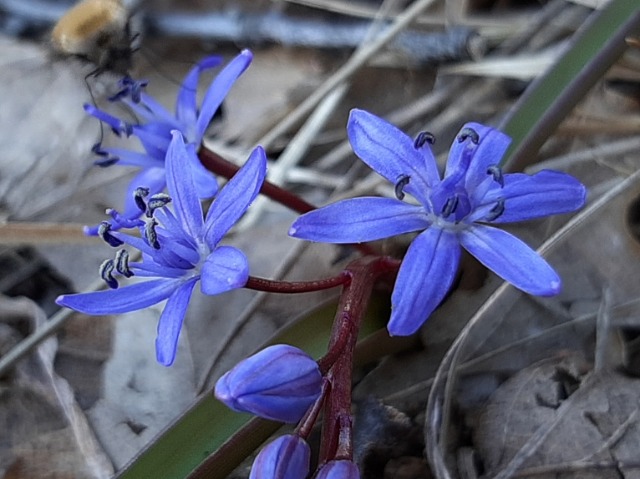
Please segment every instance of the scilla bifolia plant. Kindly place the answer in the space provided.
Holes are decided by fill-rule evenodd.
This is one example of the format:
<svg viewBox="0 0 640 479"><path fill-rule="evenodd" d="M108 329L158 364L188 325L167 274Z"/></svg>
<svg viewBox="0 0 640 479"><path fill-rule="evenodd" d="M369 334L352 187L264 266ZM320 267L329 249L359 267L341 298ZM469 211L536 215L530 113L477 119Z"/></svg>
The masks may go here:
<svg viewBox="0 0 640 479"><path fill-rule="evenodd" d="M266 161L263 149L256 148L242 168L236 169L200 144L204 129L234 81L250 63L251 54L246 50L228 64L210 86L200 109L196 108L195 87L200 71L220 62L216 59L206 59L188 74L178 96L176 116L171 115L140 90L143 83L128 80L121 96L139 115L142 123L125 125L107 113L89 108L89 113L106 122L115 132L136 135L145 147L145 154L116 150L102 151L107 157L144 168L131 185L125 216L109 209L111 219L98 226L97 232L112 247L128 246L142 252L142 261L129 262L129 253L123 249L101 266L100 273L111 290L60 296L57 303L88 314L124 313L167 300L159 322L156 344L158 362L168 366L174 361L178 338L192 290L198 281L204 294L220 294L239 287L290 294L338 287L342 290L326 355L317 361L291 345L274 345L248 358L219 379L214 390L217 398L234 410L296 425L294 431L267 444L254 460L251 478L303 479L310 474L310 449L306 441L321 412L325 412L317 478L359 478L353 459L351 401L352 360L358 332L374 285L382 280L394 283L388 332L393 335L410 335L417 331L446 295L456 274L462 247L508 282L530 294L546 296L560 292L561 280L548 263L517 238L495 227L500 224L574 211L585 202L585 188L573 176L546 170L533 175L502 173L499 163L511 139L501 132L478 123L467 123L453 141L443 178L439 173L430 146L434 137L424 132L414 140L384 120L362 110L352 110L346 131L358 157L394 185L395 197L352 198L317 209L288 192L265 182ZM220 245L220 241L260 192L303 214L293 224L288 234L301 239L333 243L360 243L412 232L417 233L403 259L378 255L366 245L358 245L362 254L335 277L303 282L274 281L251 276L245 254L233 247ZM210 171L232 178L219 192L211 174L203 175L200 160ZM207 191L215 195L205 217L199 198ZM139 281L119 288L120 278L141 277ZM138 228L140 236L119 232L120 228Z"/></svg>

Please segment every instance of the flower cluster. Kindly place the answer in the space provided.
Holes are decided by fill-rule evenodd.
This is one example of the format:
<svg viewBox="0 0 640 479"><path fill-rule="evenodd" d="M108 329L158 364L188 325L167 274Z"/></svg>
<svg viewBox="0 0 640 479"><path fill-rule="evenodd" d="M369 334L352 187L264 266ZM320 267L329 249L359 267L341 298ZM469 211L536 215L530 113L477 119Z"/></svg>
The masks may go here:
<svg viewBox="0 0 640 479"><path fill-rule="evenodd" d="M407 233L417 233L401 263L393 259L367 256L362 261L385 263L385 274L397 274L388 329L393 336L414 334L443 299L454 280L463 248L507 281L531 295L553 295L560 291L560 278L544 260L520 240L492 225L575 211L585 203L585 186L567 174L545 170L533 175L503 174L499 163L511 140L503 133L478 123L466 123L452 144L445 172L442 178L430 147L433 137L425 132L413 140L395 127L366 111L352 110L347 131L354 151L361 159L395 186L395 198L369 197L347 199L303 215L292 224L289 235L303 239L333 243L360 243ZM130 260L130 250L121 249L99 269L110 290L60 296L56 303L87 314L98 315L130 312L167 300L159 321L156 343L157 360L168 367L174 361L180 331L193 289L199 281L203 294L214 295L269 280L250 278L247 257L235 247L219 245L223 237L254 201L266 177L266 158L262 147L256 147L245 164L219 192L214 176L203 168L196 153L208 124L234 82L250 64L253 55L245 50L230 62L213 81L198 108L195 92L201 72L221 64L218 56L205 59L190 71L179 90L175 115L167 111L143 91L144 83L125 79L115 101L122 101L144 122L132 125L90 105L85 110L110 126L115 133L139 138L145 153L113 148L95 148L104 165L115 163L138 166L143 169L132 181L124 211L108 210L110 218L92 230L112 247L127 246L141 252L141 261ZM305 440L323 407L328 443L315 477L319 479L358 479L359 471L352 459L350 396L352 354L366 303L361 289L352 288L350 298L345 291L357 282L355 274L346 282L328 282L333 286L343 283L344 310L337 313L345 327L334 327L328 354L318 362L300 349L287 345L270 346L239 363L216 382L215 396L234 411L248 412L267 419L298 424L294 432L275 439L264 447L253 464L250 478L305 478L310 472L310 447ZM373 283L376 274L353 267L344 273L357 273ZM214 196L213 201L205 217L200 199ZM120 288L121 277L141 279ZM123 233L120 228L137 228L139 235ZM317 290L322 281L311 281Z"/></svg>
<svg viewBox="0 0 640 479"><path fill-rule="evenodd" d="M60 296L56 303L84 313L95 315L123 313L144 308L164 300L168 300L159 321L156 344L157 360L168 367L174 362L178 338L191 293L196 283L200 280L202 293L214 295L244 286L248 277L248 263L244 253L233 247L219 245L220 240L243 214L259 192L266 173L266 157L261 147L256 148L246 163L215 197L205 219L196 192L192 169L188 166L196 160L194 151L186 146L180 132L174 131L168 149L166 163L168 194L151 194L147 188L137 188L134 202L147 219L125 221L112 209L111 215L127 227L138 226L142 238L111 230L109 222L101 223L100 234L107 243L116 248L126 244L142 252L142 261L129 263L127 250L121 250L114 260L108 260L101 266L101 275L112 289L101 291ZM116 275L128 277L135 276L149 279L119 288Z"/></svg>
<svg viewBox="0 0 640 479"><path fill-rule="evenodd" d="M144 83L125 78L121 81L122 89L112 100L122 102L141 122L133 124L112 115L92 105L85 105L86 111L106 124L118 135L135 136L143 146L144 152L132 151L120 148L104 148L99 145L94 146L94 152L102 158L96 163L106 167L114 164L138 167L142 169L130 182L124 208L119 218L126 220L138 218L141 213L134 199L136 189L143 184L152 195L163 191L166 185L165 160L172 137L171 132L176 130L182 133L188 149L195 153L199 147L209 124L236 80L248 68L253 56L249 50L242 50L216 77L209 86L199 107L197 103L197 89L201 73L217 66L223 61L217 55L205 58L189 71L182 83L178 93L174 114L165 109L159 102L143 91ZM212 198L217 190L216 178L204 168L193 153L187 166L192 172L193 181L199 198ZM97 234L98 226L86 228L87 234ZM112 219L111 226L115 229L126 225Z"/></svg>

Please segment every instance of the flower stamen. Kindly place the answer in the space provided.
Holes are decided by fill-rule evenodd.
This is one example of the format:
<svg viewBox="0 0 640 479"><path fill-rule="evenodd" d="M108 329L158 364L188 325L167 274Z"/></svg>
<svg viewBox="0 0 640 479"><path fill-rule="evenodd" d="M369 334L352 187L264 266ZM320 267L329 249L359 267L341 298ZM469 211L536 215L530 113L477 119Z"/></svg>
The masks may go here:
<svg viewBox="0 0 640 479"><path fill-rule="evenodd" d="M108 259L101 264L99 268L99 273L101 277L107 284L111 289L117 289L119 285L117 281L112 274L115 268L113 259Z"/></svg>
<svg viewBox="0 0 640 479"><path fill-rule="evenodd" d="M447 199L445 204L442 209L442 216L445 218L449 217L449 216L455 212L458 206L459 202L459 197L456 195Z"/></svg>
<svg viewBox="0 0 640 479"><path fill-rule="evenodd" d="M143 187L138 187L134 192L134 200L136 204L140 211L146 212L147 206L144 200L149 194L150 189Z"/></svg>
<svg viewBox="0 0 640 479"><path fill-rule="evenodd" d="M499 217L504 213L505 209L505 200L503 199L499 199L496 204L489 212L484 219L486 221L493 221Z"/></svg>
<svg viewBox="0 0 640 479"><path fill-rule="evenodd" d="M168 194L162 193L158 193L151 196L147 202L145 215L149 218L153 217L153 215L156 209L164 207L173 200L171 198Z"/></svg>
<svg viewBox="0 0 640 479"><path fill-rule="evenodd" d="M124 244L124 242L118 239L108 232L111 230L112 226L108 221L102 221L98 229L98 236L104 241L108 244L113 247L118 247Z"/></svg>
<svg viewBox="0 0 640 479"><path fill-rule="evenodd" d="M409 184L410 180L410 176L408 175L401 175L397 181L394 188L396 198L399 200L403 200L404 196L405 198L404 188Z"/></svg>
<svg viewBox="0 0 640 479"><path fill-rule="evenodd" d="M461 143L468 139L470 139L473 144L478 145L480 141L480 137L478 133L472 128L467 127L462 129L457 138L457 142Z"/></svg>
<svg viewBox="0 0 640 479"><path fill-rule="evenodd" d="M491 165L487 170L487 174L488 174L492 175L495 181L502 187L504 187L504 178L502 170L498 165Z"/></svg>
<svg viewBox="0 0 640 479"><path fill-rule="evenodd" d="M146 223L144 229L144 235L150 245L155 249L160 249L160 245L158 239L157 233L155 229L158 223L155 219L153 219Z"/></svg>
<svg viewBox="0 0 640 479"><path fill-rule="evenodd" d="M135 274L130 270L128 262L129 262L129 255L126 250L122 249L117 252L114 260L115 264L115 268L117 272L128 278Z"/></svg>
<svg viewBox="0 0 640 479"><path fill-rule="evenodd" d="M418 133L415 139L414 144L415 149L420 149L426 144L433 145L435 142L435 137L432 133L425 131Z"/></svg>
<svg viewBox="0 0 640 479"><path fill-rule="evenodd" d="M129 97L133 103L140 103L142 91L148 84L148 80L135 80L128 76L126 76L119 81L121 89L112 96L107 99L111 102L115 102L123 99Z"/></svg>
<svg viewBox="0 0 640 479"><path fill-rule="evenodd" d="M101 167L107 167L111 166L120 161L120 158L116 156L111 156L108 151L104 150L100 142L93 145L91 149L92 153L102 158L94 161L94 165Z"/></svg>

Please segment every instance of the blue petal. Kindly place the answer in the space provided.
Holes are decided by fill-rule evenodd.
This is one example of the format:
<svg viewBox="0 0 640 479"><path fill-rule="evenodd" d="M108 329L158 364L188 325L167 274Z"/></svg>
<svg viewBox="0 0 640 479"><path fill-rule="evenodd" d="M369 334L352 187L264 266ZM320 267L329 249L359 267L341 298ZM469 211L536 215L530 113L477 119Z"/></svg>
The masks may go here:
<svg viewBox="0 0 640 479"><path fill-rule="evenodd" d="M288 434L278 438L266 445L260 452L253 463L249 479L302 479L307 477L309 473L310 461L310 448L304 440L296 435Z"/></svg>
<svg viewBox="0 0 640 479"><path fill-rule="evenodd" d="M437 307L448 292L457 272L461 252L456 235L436 227L432 227L419 235L411 244L402 262L392 295L392 309L391 318L388 324L388 330L391 335L407 336L415 333Z"/></svg>
<svg viewBox="0 0 640 479"><path fill-rule="evenodd" d="M127 99L126 102L128 106L134 113L137 117L143 120L142 123L154 123L165 124L169 131L177 127L179 123L175 117L161 104L151 96L143 92L141 95L141 101L137 103Z"/></svg>
<svg viewBox="0 0 640 479"><path fill-rule="evenodd" d="M369 166L389 181L395 184L404 177L409 176L409 184L403 189L413 195L424 204L427 200L429 189L440 180L435 159L429 148L424 147L417 151L414 145L414 141L399 129L382 119L363 110L353 109L350 114L347 127L349 139L355 154Z"/></svg>
<svg viewBox="0 0 640 479"><path fill-rule="evenodd" d="M173 207L176 215L189 235L194 238L202 238L203 230L203 214L201 204L196 192L194 184L191 165L193 160L190 156L180 132L174 130L167 154L166 164L167 176L167 185L169 193L172 198Z"/></svg>
<svg viewBox="0 0 640 479"><path fill-rule="evenodd" d="M547 296L558 294L561 289L561 280L557 274L546 261L522 241L510 234L501 230L487 226L477 225L459 233L460 241L463 247L479 260L483 264L504 279L523 291L532 295Z"/></svg>
<svg viewBox="0 0 640 479"><path fill-rule="evenodd" d="M359 469L355 463L349 460L332 460L321 467L314 479L360 479Z"/></svg>
<svg viewBox="0 0 640 479"><path fill-rule="evenodd" d="M238 55L219 73L210 86L205 94L202 104L200 113L198 117L196 129L196 139L188 139L194 143L199 144L203 137L206 129L210 123L215 113L222 103L225 97L237 79L247 68L252 60L253 56L250 51L245 49Z"/></svg>
<svg viewBox="0 0 640 479"><path fill-rule="evenodd" d="M169 297L183 281L174 279L156 279L137 283L120 288L94 292L59 296L56 300L56 304L90 315L102 315L124 313L141 309L157 303Z"/></svg>
<svg viewBox="0 0 640 479"><path fill-rule="evenodd" d="M244 254L239 250L230 246L222 246L215 249L207 258L202 266L201 273L201 288L203 293L209 295L213 295L222 293L245 286L248 279L249 271L248 262Z"/></svg>
<svg viewBox="0 0 640 479"><path fill-rule="evenodd" d="M266 174L266 156L262 147L256 147L247 161L227 183L217 195L209 209L205 223L205 240L212 250L227 232L238 220L244 213L260 191Z"/></svg>
<svg viewBox="0 0 640 479"><path fill-rule="evenodd" d="M356 243L380 239L427 228L430 224L422 207L404 203L395 199L376 197L361 197L340 201L302 215L293 223L289 231L289 235L297 238L320 242L337 243Z"/></svg>
<svg viewBox="0 0 640 479"><path fill-rule="evenodd" d="M195 125L197 121L197 105L196 100L199 78L203 70L212 68L218 66L222 61L222 57L218 56L210 56L201 61L189 71L181 85L177 98L176 105L176 116L180 123L187 125Z"/></svg>
<svg viewBox="0 0 640 479"><path fill-rule="evenodd" d="M586 198L586 188L577 179L565 173L547 170L543 170L532 176L527 174L517 173L504 175L504 188L491 190L483 202L490 204L502 197L505 201L505 209L503 214L491 223L504 223L522 221L575 211L584 205Z"/></svg>
<svg viewBox="0 0 640 479"><path fill-rule="evenodd" d="M164 162L159 160L156 158L144 153L132 151L120 148L104 148L104 151L119 159L118 164L120 166L134 166L143 168L158 167L164 167Z"/></svg>
<svg viewBox="0 0 640 479"><path fill-rule="evenodd" d="M195 152L194 144L187 144L187 148L190 152L189 157L191 161L191 168L197 196L201 199L209 199L216 195L218 188L217 180L215 175L204 167Z"/></svg>
<svg viewBox="0 0 640 479"><path fill-rule="evenodd" d="M481 133L480 144L474 154L466 176L466 180L465 185L468 190L471 190L481 183L487 176L489 167L499 164L507 150L511 142L511 138L498 130L491 128L484 127L487 131Z"/></svg>
<svg viewBox="0 0 640 479"><path fill-rule="evenodd" d="M156 347L156 351L157 361L165 366L169 366L174 362L179 336L192 291L198 279L196 276L178 287L169 298L159 319L157 330Z"/></svg>
<svg viewBox="0 0 640 479"><path fill-rule="evenodd" d="M171 138L172 125L154 122L141 125L135 125L133 128L133 135L137 137L145 150L149 155L164 163L166 154Z"/></svg>
<svg viewBox="0 0 640 479"><path fill-rule="evenodd" d="M465 187L471 191L487 177L487 169L493 165L499 164L511 141L510 137L496 129L476 123L467 123L462 127L461 132L466 128L473 129L479 136L480 142L477 146L469 139L462 142L458 142L458 136L454 140L449 153L445 175L447 177L466 170L466 178Z"/></svg>

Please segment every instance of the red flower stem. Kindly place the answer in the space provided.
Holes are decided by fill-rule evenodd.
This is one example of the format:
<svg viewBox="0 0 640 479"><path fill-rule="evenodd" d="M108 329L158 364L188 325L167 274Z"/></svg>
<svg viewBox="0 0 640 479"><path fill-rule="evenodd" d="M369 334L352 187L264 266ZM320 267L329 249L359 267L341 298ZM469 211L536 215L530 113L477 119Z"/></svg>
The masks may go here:
<svg viewBox="0 0 640 479"><path fill-rule="evenodd" d="M285 189L280 187L265 180L260 190L261 193L273 200L301 214L317 209L315 206L305 201L301 198ZM198 155L201 162L205 168L214 173L225 178L230 179L241 168L212 151L201 145ZM374 255L377 253L368 244L355 244L354 247L358 249L363 255Z"/></svg>
<svg viewBox="0 0 640 479"><path fill-rule="evenodd" d="M305 201L298 196L282 188L265 180L260 192L273 200L299 213L304 214L317 208ZM239 170L238 166L208 149L202 145L198 154L201 162L208 170L216 174L229 179Z"/></svg>
<svg viewBox="0 0 640 479"><path fill-rule="evenodd" d="M325 399L330 391L331 387L329 381L325 378L323 381L320 397L316 400L310 409L306 412L304 416L296 427L295 432L297 434L301 437L306 440L309 436L320 413Z"/></svg>
<svg viewBox="0 0 640 479"><path fill-rule="evenodd" d="M329 343L328 353L323 360L333 355L336 350L341 351L326 376L331 386L329 394L325 401L325 406L320 457L320 464L333 459L338 455L343 459L351 459L353 450L352 443L351 389L353 361L353 355L359 330L376 280L383 275L396 273L399 261L384 257L364 257L350 263L345 270L351 275L351 281L345 285L340 300Z"/></svg>
<svg viewBox="0 0 640 479"><path fill-rule="evenodd" d="M322 374L325 376L340 357L351 338L350 330L352 326L348 318L342 318L338 321L334 319L334 326L337 322L340 331L336 331L335 326L332 332L332 337L336 337L336 341L332 344L326 354L321 358L317 362Z"/></svg>
<svg viewBox="0 0 640 479"><path fill-rule="evenodd" d="M268 279L250 276L244 288L271 293L299 293L312 292L331 288L343 285L350 281L351 277L345 270L338 275L334 277L319 280L294 282L270 280Z"/></svg>

